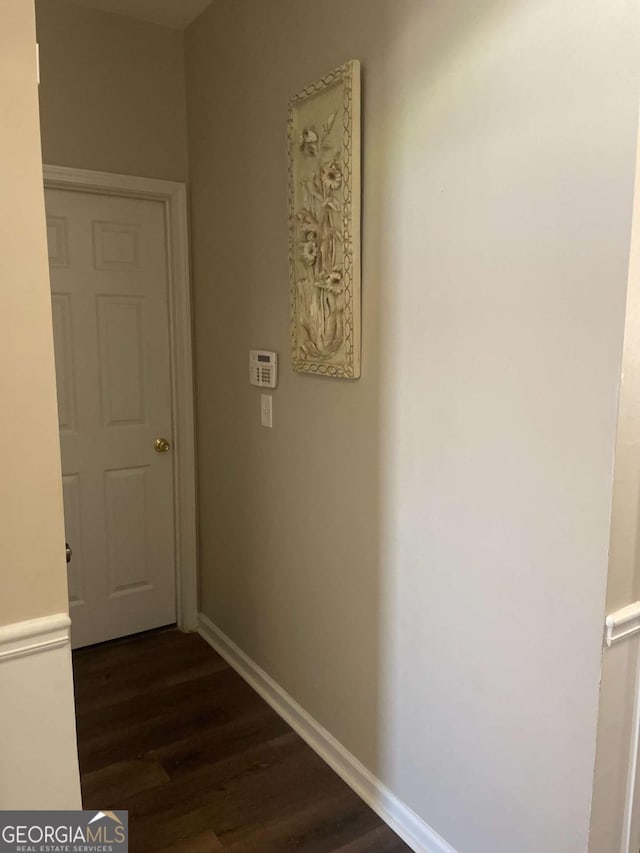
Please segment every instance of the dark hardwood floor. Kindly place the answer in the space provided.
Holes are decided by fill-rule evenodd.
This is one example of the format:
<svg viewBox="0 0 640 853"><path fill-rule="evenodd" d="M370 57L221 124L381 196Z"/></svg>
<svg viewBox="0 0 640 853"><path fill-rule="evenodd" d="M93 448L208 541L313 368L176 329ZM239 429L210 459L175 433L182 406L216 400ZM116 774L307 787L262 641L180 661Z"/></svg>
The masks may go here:
<svg viewBox="0 0 640 853"><path fill-rule="evenodd" d="M358 853L393 853L410 850L198 635L163 630L73 652L82 791L85 809L128 809L131 853L206 853L219 850L235 853L288 851Z"/></svg>

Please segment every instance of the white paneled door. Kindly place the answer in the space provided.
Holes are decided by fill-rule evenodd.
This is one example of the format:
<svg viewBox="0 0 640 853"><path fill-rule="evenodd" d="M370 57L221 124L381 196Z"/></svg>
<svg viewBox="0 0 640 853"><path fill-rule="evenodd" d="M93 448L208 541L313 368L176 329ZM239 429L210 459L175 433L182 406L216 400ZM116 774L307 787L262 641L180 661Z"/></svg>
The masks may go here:
<svg viewBox="0 0 640 853"><path fill-rule="evenodd" d="M72 191L47 189L46 201L66 530L73 554L69 569L69 593L73 646L79 647L168 624L176 619L172 427L166 231L162 203Z"/></svg>

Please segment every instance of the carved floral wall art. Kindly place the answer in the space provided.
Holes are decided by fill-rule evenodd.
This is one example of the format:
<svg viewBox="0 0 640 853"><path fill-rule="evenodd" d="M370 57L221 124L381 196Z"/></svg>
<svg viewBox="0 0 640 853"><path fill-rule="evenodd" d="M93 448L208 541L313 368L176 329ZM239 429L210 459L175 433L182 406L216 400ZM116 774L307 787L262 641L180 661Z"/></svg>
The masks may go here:
<svg viewBox="0 0 640 853"><path fill-rule="evenodd" d="M352 60L290 98L288 131L289 177L289 242L292 360L295 371L345 378L359 378L360 371L360 63Z"/></svg>

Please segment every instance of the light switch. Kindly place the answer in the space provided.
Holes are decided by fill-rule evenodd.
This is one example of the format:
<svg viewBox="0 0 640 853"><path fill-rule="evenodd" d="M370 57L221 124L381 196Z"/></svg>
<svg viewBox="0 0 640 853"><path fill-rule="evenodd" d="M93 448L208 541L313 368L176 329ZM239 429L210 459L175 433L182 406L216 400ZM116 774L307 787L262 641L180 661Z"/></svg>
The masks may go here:
<svg viewBox="0 0 640 853"><path fill-rule="evenodd" d="M264 427L272 428L272 395L266 394L261 394L261 425Z"/></svg>

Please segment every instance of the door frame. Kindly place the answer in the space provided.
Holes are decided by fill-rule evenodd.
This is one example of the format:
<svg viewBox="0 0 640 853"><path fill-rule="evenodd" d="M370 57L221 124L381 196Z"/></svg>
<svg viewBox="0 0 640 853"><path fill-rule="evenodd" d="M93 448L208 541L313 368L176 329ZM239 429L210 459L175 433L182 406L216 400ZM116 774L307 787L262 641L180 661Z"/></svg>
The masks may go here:
<svg viewBox="0 0 640 853"><path fill-rule="evenodd" d="M184 631L196 630L198 622L198 596L195 435L191 297L190 279L187 192L185 183L44 164L43 171L45 188L157 201L163 205L167 240L167 267L172 401L174 489L176 598L177 626Z"/></svg>

